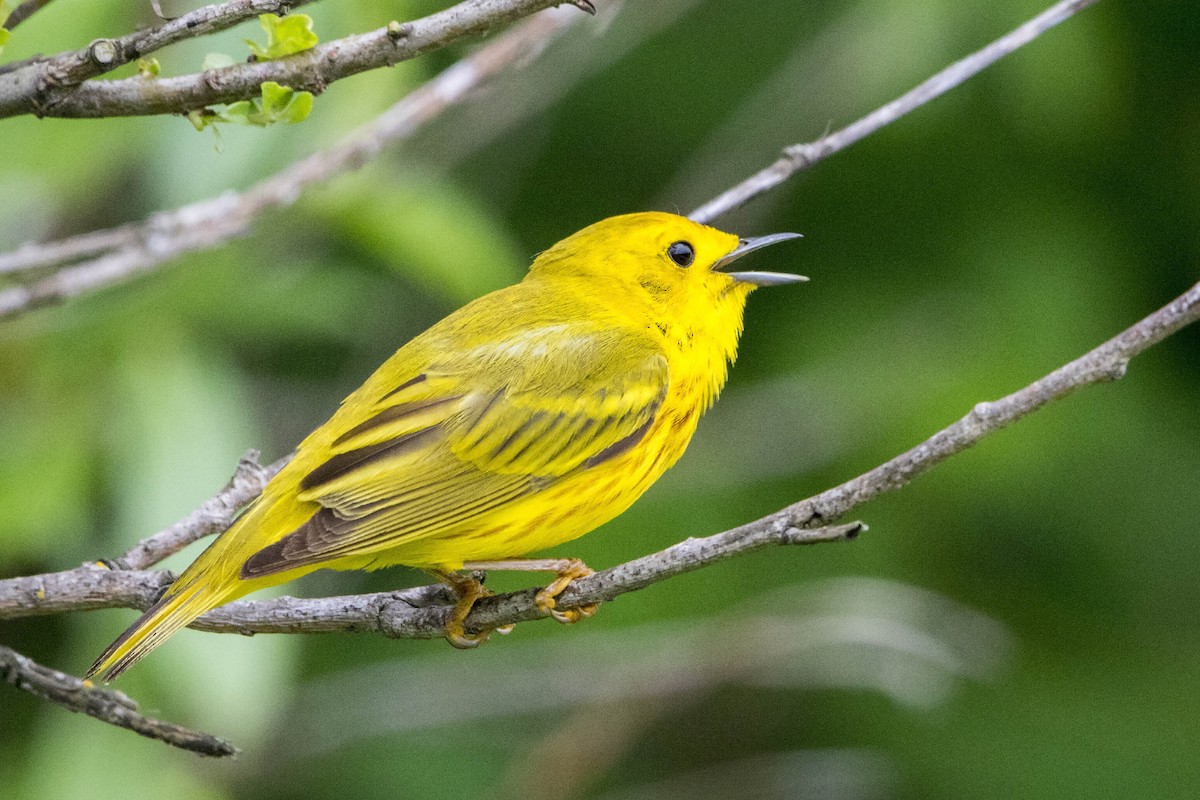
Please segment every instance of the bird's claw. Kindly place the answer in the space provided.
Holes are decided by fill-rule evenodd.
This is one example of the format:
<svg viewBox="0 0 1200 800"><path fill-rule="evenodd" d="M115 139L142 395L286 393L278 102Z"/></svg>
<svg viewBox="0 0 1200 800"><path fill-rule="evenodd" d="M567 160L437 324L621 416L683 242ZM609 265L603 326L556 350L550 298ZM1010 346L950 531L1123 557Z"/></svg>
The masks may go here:
<svg viewBox="0 0 1200 800"><path fill-rule="evenodd" d="M573 624L583 619L593 616L598 610L598 604L587 604L574 608L566 609L562 611L552 610L548 613L557 621L564 624Z"/></svg>
<svg viewBox="0 0 1200 800"><path fill-rule="evenodd" d="M492 631L487 629L481 633L472 635L467 633L460 620L451 619L445 629L444 635L449 644L458 649L470 649L475 648L487 641Z"/></svg>
<svg viewBox="0 0 1200 800"><path fill-rule="evenodd" d="M561 610L556 610L557 598L574 580L591 575L595 572L579 559L571 559L567 567L560 571L553 582L538 592L535 597L535 604L544 615L549 615L562 624L573 624L583 619L594 615L598 609L598 604L587 604L572 608Z"/></svg>
<svg viewBox="0 0 1200 800"><path fill-rule="evenodd" d="M494 594L483 585L482 579L477 575L459 575L447 572L436 572L435 574L459 596L446 624L444 636L451 645L459 649L473 649L487 641L493 629L484 630L476 634L468 634L463 624L476 602L484 597ZM512 626L504 626L496 629L505 634L512 631Z"/></svg>

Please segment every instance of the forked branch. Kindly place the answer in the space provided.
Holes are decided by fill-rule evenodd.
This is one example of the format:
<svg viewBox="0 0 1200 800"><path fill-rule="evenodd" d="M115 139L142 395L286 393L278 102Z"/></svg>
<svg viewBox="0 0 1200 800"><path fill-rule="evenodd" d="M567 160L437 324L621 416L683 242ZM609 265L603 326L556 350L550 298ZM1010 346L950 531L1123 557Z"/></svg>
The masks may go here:
<svg viewBox="0 0 1200 800"><path fill-rule="evenodd" d="M389 67L564 2L560 0L466 0L440 12L403 24L394 22L373 31L333 40L282 58L238 64L187 75L160 78L139 76L117 80L95 81L84 80L109 67L132 60L129 47L141 53L183 36L177 25L168 23L169 30L143 45L133 41L99 39L81 51L46 61L37 61L0 75L0 118L30 113L42 117L95 118L163 114L183 114L215 104L228 103L259 97L263 82L272 81L294 89L320 93L332 82L369 70Z"/></svg>
<svg viewBox="0 0 1200 800"><path fill-rule="evenodd" d="M214 248L243 233L265 212L293 205L306 189L363 166L390 144L412 136L432 119L508 69L538 53L581 15L543 14L531 18L421 86L372 121L353 131L338 144L302 159L240 193L231 192L156 215L143 222L45 244L30 244L0 257L0 275L37 271L81 258L89 258L23 284L0 289L0 321L44 305L91 293L153 271L186 253Z"/></svg>

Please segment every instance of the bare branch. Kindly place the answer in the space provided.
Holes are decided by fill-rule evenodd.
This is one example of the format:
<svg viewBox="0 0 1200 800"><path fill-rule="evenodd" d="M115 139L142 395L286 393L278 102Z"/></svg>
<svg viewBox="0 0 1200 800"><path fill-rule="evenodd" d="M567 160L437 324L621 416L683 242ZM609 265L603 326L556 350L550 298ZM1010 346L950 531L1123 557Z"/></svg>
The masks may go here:
<svg viewBox="0 0 1200 800"><path fill-rule="evenodd" d="M468 0L421 19L403 24L393 23L368 33L353 35L320 44L311 49L278 59L244 63L184 76L157 78L139 76L118 80L77 82L77 73L68 71L63 81L35 65L0 76L0 118L29 113L42 117L90 118L190 112L213 104L228 103L258 97L264 82L273 81L291 88L319 93L336 81L367 70L389 67L467 38L481 35L494 28L558 4L564 0ZM98 40L88 47L89 59L107 65L119 57L111 40Z"/></svg>
<svg viewBox="0 0 1200 800"><path fill-rule="evenodd" d="M54 614L78 610L94 610L108 608L148 608L174 579L174 575L168 571L111 570L102 562L91 562L72 570L0 580L0 620Z"/></svg>
<svg viewBox="0 0 1200 800"><path fill-rule="evenodd" d="M74 712L83 713L102 721L198 754L218 757L235 755L239 752L237 748L223 739L140 714L136 703L122 692L95 686L91 683L44 666L0 644L0 682L8 683L18 688L62 706Z"/></svg>
<svg viewBox="0 0 1200 800"><path fill-rule="evenodd" d="M269 600L233 602L205 614L190 626L200 630L238 634L285 633L371 632L398 638L436 638L444 634L445 618L455 600L447 587L437 584L392 592L307 599L285 597ZM174 578L169 572L146 570L113 570L97 563L58 573L0 580L0 620L100 608L148 608ZM851 539L867 528L860 522L810 530L782 529L747 530L749 526L702 539L692 539L645 558L588 577L588 585L594 587L587 596L607 600L665 578L693 570L742 553L772 545L818 543ZM492 618L522 621L541 617L533 601L534 589L479 601L481 611L499 601L503 604L487 613L485 622L472 616L470 621L492 627Z"/></svg>
<svg viewBox="0 0 1200 800"><path fill-rule="evenodd" d="M1047 10L976 52L952 64L900 97L875 110L851 124L814 142L786 147L778 160L691 212L689 218L706 224L781 184L790 178L884 127L963 83L986 68L1097 1L1093 0L1062 0Z"/></svg>
<svg viewBox="0 0 1200 800"><path fill-rule="evenodd" d="M364 165L390 144L408 138L445 109L463 100L480 86L513 65L526 61L582 15L547 13L533 17L438 75L333 147L311 155L240 193L229 193L152 216L146 222L41 245L27 245L6 256L0 256L0 274L43 268L83 254L103 253L98 258L59 270L29 284L0 289L0 319L15 316L29 309L89 293L143 274L182 254L217 246L245 232L262 212L292 205L307 188Z"/></svg>
<svg viewBox="0 0 1200 800"><path fill-rule="evenodd" d="M47 243L27 242L12 252L0 254L0 276L11 275L40 271L132 245L140 240L142 230L148 222L128 223L117 227L86 233Z"/></svg>
<svg viewBox="0 0 1200 800"><path fill-rule="evenodd" d="M229 0L225 2L205 6L175 18L167 19L161 24L117 38L102 38L94 40L88 47L49 57L35 57L23 62L0 65L0 96L7 92L15 96L24 91L38 92L51 87L70 87L90 78L112 71L125 64L180 41L226 30L265 13L287 14L292 9L316 0ZM37 1L46 4L50 0L27 0L10 17L10 22L23 7Z"/></svg>

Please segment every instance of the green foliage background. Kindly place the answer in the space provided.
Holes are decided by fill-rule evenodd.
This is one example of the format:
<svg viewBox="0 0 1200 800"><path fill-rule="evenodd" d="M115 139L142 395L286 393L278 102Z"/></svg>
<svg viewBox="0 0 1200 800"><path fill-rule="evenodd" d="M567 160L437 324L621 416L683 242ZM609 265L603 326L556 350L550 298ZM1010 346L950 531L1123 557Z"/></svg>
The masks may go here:
<svg viewBox="0 0 1200 800"><path fill-rule="evenodd" d="M237 762L204 761L0 688L0 787L14 798L352 798L525 796L634 797L1181 797L1200 779L1200 581L1199 330L1188 330L1134 362L1126 379L1057 404L861 511L873 531L854 544L756 554L626 596L577 629L532 623L476 652L455 653L441 643L347 636L232 638L185 631L121 682L147 711L231 737L247 750ZM249 237L118 289L0 325L0 577L58 570L121 550L191 510L221 485L248 446L281 456L401 343L466 300L520 278L531 256L563 236L607 215L649 208L688 210L774 157L779 147L845 124L1039 11L1043 0L663 1L627 4L606 29L586 21L567 40L382 159L264 220ZM805 271L812 284L756 294L733 379L682 463L625 516L562 551L600 567L755 518L878 464L984 401L1016 389L1119 331L1195 282L1200 253L1200 5L1106 0L961 88L719 224L745 234L799 229L807 239L761 256L758 267ZM334 84L302 125L222 129L220 147L181 118L2 121L0 247L114 225L253 182L367 120L462 53L459 49ZM907 622L933 633L880 647L870 625L834 646L780 623L779 643L798 652L746 678L736 670L679 694L665 691L662 677L749 658L710 626L808 598L791 621L844 612L831 585L880 589L901 617L911 596L901 582L938 594ZM10 59L77 46L151 22L144 4L58 0L17 30L4 51ZM4 623L0 640L51 666L79 673L134 614L111 611ZM354 1L307 6L323 40L434 11L441 3ZM381 590L422 580L392 569L376 574L318 574L287 590L310 594ZM164 75L193 71L212 49L242 56L255 25L158 54ZM941 620L960 604L978 610L965 651ZM667 658L679 636L695 637L679 662ZM498 576L500 588L519 587L529 576ZM829 583L856 575L887 583ZM575 782L570 764L596 773Z"/></svg>

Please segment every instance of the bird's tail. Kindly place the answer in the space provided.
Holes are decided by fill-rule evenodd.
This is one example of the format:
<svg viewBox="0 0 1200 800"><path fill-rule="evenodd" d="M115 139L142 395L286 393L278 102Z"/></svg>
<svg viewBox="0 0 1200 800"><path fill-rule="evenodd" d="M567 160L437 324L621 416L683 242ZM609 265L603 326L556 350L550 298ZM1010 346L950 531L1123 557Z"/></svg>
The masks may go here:
<svg viewBox="0 0 1200 800"><path fill-rule="evenodd" d="M86 674L87 679L100 673L104 681L111 681L145 656L172 635L204 613L264 585L239 580L229 567L229 563L237 563L242 529L256 524L262 504L255 503L202 553L179 577L158 600L104 651Z"/></svg>
<svg viewBox="0 0 1200 800"><path fill-rule="evenodd" d="M189 581L186 573L155 603L106 649L88 671L85 677L90 678L101 673L103 681L111 681L144 657L173 634L204 613L241 594L232 587L214 587L201 579L199 574Z"/></svg>

